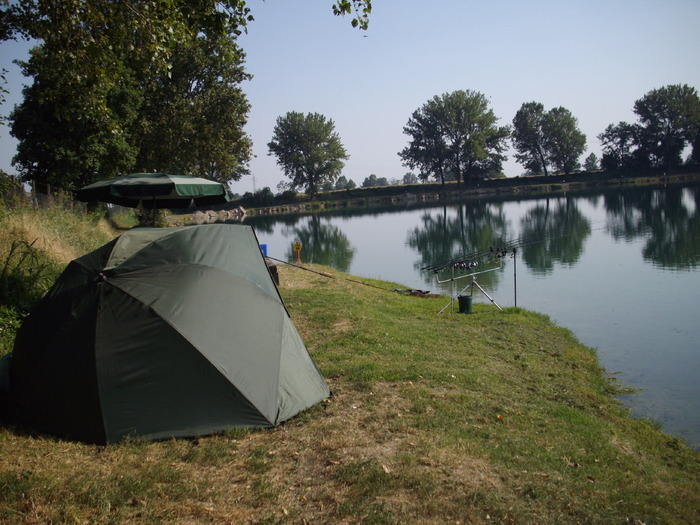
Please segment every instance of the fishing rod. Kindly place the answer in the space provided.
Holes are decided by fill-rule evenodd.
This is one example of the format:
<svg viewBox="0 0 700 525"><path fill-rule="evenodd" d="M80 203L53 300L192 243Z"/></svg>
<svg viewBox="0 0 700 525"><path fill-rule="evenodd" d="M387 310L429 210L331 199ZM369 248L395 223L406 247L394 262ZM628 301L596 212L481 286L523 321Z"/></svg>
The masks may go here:
<svg viewBox="0 0 700 525"><path fill-rule="evenodd" d="M470 270L481 264L489 264L493 262L500 263L510 253L515 254L517 251L517 244L496 247L492 247L487 251L465 254L443 262L419 268L424 271L432 271L435 273L448 269L455 269Z"/></svg>
<svg viewBox="0 0 700 525"><path fill-rule="evenodd" d="M310 269L303 266L269 256L265 257L277 262L313 273L330 279L336 279L336 277L326 273ZM378 289L385 291L395 291L390 289L385 288L368 283L353 279L349 278L341 278L344 280L355 283Z"/></svg>

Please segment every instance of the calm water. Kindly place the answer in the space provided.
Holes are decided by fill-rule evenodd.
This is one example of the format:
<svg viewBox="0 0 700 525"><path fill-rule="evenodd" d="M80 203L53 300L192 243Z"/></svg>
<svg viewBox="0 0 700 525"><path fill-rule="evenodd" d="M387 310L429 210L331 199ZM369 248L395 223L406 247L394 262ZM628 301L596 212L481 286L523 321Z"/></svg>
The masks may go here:
<svg viewBox="0 0 700 525"><path fill-rule="evenodd" d="M509 249L497 270L475 276L478 283L501 307L518 306L548 314L557 324L571 329L584 344L597 349L601 364L624 384L640 389L640 393L623 398L636 416L654 418L669 433L685 438L695 449L700 449L700 202L700 184L659 189L630 189L570 195L546 199L481 199L430 207L415 204L374 213L351 212L289 217L252 217L245 222L254 226L261 243L266 243L270 257L294 261L293 242L302 242L302 261L329 265L351 274L391 281L406 287L452 295L471 284L472 276L441 284L436 281L469 275L470 271L447 269L437 274L421 268L453 260L480 263L471 273L496 267L486 263L491 246ZM489 301L478 289L473 289L475 301ZM451 316L457 305L441 314Z"/></svg>

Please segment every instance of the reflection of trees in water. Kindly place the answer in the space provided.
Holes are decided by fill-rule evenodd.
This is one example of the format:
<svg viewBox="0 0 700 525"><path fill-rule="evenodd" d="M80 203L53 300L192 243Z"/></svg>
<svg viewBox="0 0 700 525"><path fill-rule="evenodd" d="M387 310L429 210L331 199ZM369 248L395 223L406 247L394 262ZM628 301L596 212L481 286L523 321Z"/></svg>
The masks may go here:
<svg viewBox="0 0 700 525"><path fill-rule="evenodd" d="M298 215L257 215L249 217L245 217L244 224L252 226L257 233L261 233L272 234L274 231L274 227L279 224L289 227L294 225L301 221L302 216Z"/></svg>
<svg viewBox="0 0 700 525"><path fill-rule="evenodd" d="M640 188L631 191L627 189L604 193L604 204L607 216L606 226L608 231L615 240L631 241L640 236L645 234L646 228L645 223L648 219L648 215L654 206L650 203L654 198L654 192Z"/></svg>
<svg viewBox="0 0 700 525"><path fill-rule="evenodd" d="M586 195L582 197L582 198L593 206L593 207L598 208L602 200L602 195L598 194L593 194L595 195Z"/></svg>
<svg viewBox="0 0 700 525"><path fill-rule="evenodd" d="M591 231L591 222L581 214L578 204L585 209L586 204L606 210L606 230L617 241L644 240L642 255L646 260L665 268L692 268L700 266L700 185L694 184L680 188L670 187L664 189L636 188L623 188L575 197L530 201L532 207L520 221L521 236L517 240L518 254L534 273L549 273L556 263L573 264L579 260ZM504 201L484 200L464 201L460 204L422 209L420 217L410 217L418 226L407 225L407 245L418 254L414 263L415 269L486 251L492 246L513 246L515 239L504 211ZM287 253L288 259L296 259L290 243L298 239L303 245L302 256L304 260L333 266L343 271L348 271L355 253L348 239L329 222L341 218L351 221L356 217L382 216L387 213L404 211L404 207L392 207L384 210L344 209L322 215L283 215L257 216L246 218L245 223L253 226L258 233L273 233L279 224L285 225L291 238ZM477 278L488 288L503 272L494 272ZM419 274L430 287L434 287L435 276L425 270ZM381 235L381 218L378 231L372 234Z"/></svg>
<svg viewBox="0 0 700 525"><path fill-rule="evenodd" d="M591 233L590 221L582 214L574 200L570 198L558 199L551 210L550 199L546 199L546 204L540 204L531 209L521 220L521 254L526 265L535 273L551 273L555 262L572 265L578 261L583 251L584 242Z"/></svg>
<svg viewBox="0 0 700 525"><path fill-rule="evenodd" d="M641 188L631 188L605 194L605 204L607 215L607 227L614 239L632 240L638 238L647 239L642 251L643 258L667 268L691 268L700 265L700 185L685 188L675 187L653 190Z"/></svg>
<svg viewBox="0 0 700 525"><path fill-rule="evenodd" d="M431 213L427 211L421 218L421 225L408 232L407 244L418 251L419 259L413 266L418 269L474 254L488 251L490 247L506 245L509 236L508 225L501 203L496 204L471 201L457 206L443 207L442 213ZM493 286L497 281L499 272L490 272L479 277L479 283L483 282L486 286ZM434 283L434 273L424 272L425 283ZM450 277L451 273L441 273L441 279ZM463 279L464 285L468 284L468 279ZM486 269L480 266L476 271ZM455 212L448 215L448 210Z"/></svg>
<svg viewBox="0 0 700 525"><path fill-rule="evenodd" d="M302 244L302 258L304 262L330 266L344 272L348 271L355 253L355 249L351 245L348 239L337 226L332 225L318 216L310 216L306 224L298 227L285 228L284 235L292 238ZM296 260L296 255L291 244L286 255L287 259L291 261Z"/></svg>

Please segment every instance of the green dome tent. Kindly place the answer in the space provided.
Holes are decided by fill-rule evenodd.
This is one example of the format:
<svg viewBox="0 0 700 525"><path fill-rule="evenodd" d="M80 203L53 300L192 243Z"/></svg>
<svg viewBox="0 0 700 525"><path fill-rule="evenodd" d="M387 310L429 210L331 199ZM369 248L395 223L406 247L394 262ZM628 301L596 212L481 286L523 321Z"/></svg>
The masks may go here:
<svg viewBox="0 0 700 525"><path fill-rule="evenodd" d="M215 224L189 227L130 230L99 249L73 261L19 329L10 364L10 397L15 421L41 432L98 444L118 441L127 436L155 439L204 435L232 427L275 426L329 396L329 390L296 330L268 270L251 226Z"/></svg>

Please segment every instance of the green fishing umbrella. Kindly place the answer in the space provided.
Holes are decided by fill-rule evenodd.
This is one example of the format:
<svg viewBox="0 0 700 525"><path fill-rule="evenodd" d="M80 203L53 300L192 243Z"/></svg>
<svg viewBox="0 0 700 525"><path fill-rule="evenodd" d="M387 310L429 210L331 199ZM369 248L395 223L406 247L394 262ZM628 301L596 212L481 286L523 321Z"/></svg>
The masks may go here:
<svg viewBox="0 0 700 525"><path fill-rule="evenodd" d="M229 201L225 186L218 182L206 179L184 175L178 175L158 173L136 173L107 180L99 181L78 190L76 196L79 201L86 202L105 202L130 207L136 207L140 204L147 209L166 209L188 208L193 202L195 206L205 206L225 203Z"/></svg>

